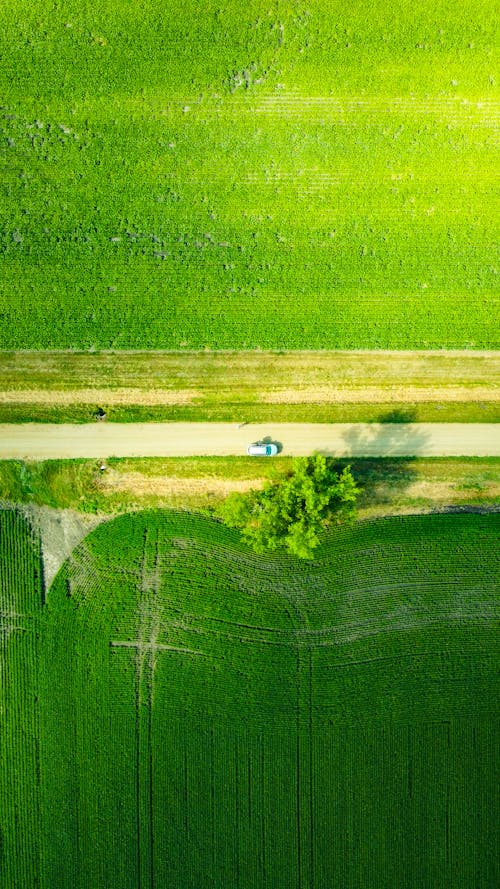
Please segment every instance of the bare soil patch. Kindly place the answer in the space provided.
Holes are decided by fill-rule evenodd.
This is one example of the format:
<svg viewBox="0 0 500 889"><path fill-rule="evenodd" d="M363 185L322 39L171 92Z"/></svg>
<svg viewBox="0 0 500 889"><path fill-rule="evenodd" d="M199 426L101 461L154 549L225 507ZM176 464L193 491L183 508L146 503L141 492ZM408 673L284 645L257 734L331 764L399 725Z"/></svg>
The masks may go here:
<svg viewBox="0 0 500 889"><path fill-rule="evenodd" d="M224 479L215 477L187 478L178 478L170 476L153 477L144 475L139 472L133 472L121 473L109 468L100 482L101 490L106 493L132 494L138 497L155 496L168 498L175 497L206 496L223 497L234 491L245 492L252 488L260 487L265 479Z"/></svg>
<svg viewBox="0 0 500 889"><path fill-rule="evenodd" d="M41 537L44 578L45 589L49 587L62 564L70 555L83 538L101 522L103 518L66 509L54 509L50 507L31 504L19 507L38 531Z"/></svg>
<svg viewBox="0 0 500 889"><path fill-rule="evenodd" d="M292 389L284 389L264 393L260 400L265 403L276 404L325 403L340 403L344 404L355 403L396 403L407 402L411 403L444 402L497 402L500 397L500 390L488 386L460 387L453 386L431 387L395 386L348 388L336 388L329 386L321 386L314 388Z"/></svg>
<svg viewBox="0 0 500 889"><path fill-rule="evenodd" d="M0 391L0 404L32 404L55 405L86 404L123 406L130 405L186 405L201 397L202 393L195 390L183 390L123 388L109 389L97 388L99 389L71 389L67 390L45 389L20 389L16 390Z"/></svg>
<svg viewBox="0 0 500 889"><path fill-rule="evenodd" d="M466 487L452 482L429 480L417 480L408 485L404 490L404 497L406 501L417 500L424 500L438 504L447 503L469 503L475 499L473 494L478 494L491 500L500 496L500 483L486 482L475 489L474 486ZM392 495L391 486L382 484L375 487L379 490L374 492L380 494L385 490Z"/></svg>

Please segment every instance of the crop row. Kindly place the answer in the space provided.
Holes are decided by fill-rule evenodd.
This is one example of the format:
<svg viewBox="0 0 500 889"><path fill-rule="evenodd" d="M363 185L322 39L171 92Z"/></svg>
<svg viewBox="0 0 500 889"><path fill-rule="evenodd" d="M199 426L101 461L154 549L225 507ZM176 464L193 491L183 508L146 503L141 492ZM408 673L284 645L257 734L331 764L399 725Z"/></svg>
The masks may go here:
<svg viewBox="0 0 500 889"><path fill-rule="evenodd" d="M34 610L21 633L12 633L2 654L10 717L2 737L2 761L11 761L22 780L14 797L4 770L0 774L0 793L14 824L25 804L19 834L6 832L6 886L137 886L139 882L192 887L225 885L275 887L294 884L393 887L409 872L419 873L417 888L449 883L460 861L458 885L487 887L492 865L492 827L488 812L495 738L491 717L494 685L493 633L490 611L490 571L479 568L494 551L497 522L494 516L445 516L377 522L343 532L323 547L322 558L303 568L287 558L260 559L245 550L230 531L207 520L181 514L155 512L123 517L99 526L76 550L52 585L43 609L35 570L39 556L36 539L13 512L2 518L2 539L23 570L6 572L2 588L14 605L16 577L22 578L18 597ZM374 593L366 586L368 637L347 640L347 629L363 623L361 604L349 616L353 587L331 582L350 553L354 572L357 556L372 561ZM426 624L398 615L394 576L405 570L405 550L412 572L414 553L421 551ZM427 583L424 562L438 558L458 588L448 611ZM462 608L471 576L476 607ZM459 572L450 559L455 540L461 548ZM403 601L419 592L413 581L402 588ZM474 806L475 819L467 821L467 803ZM31 838L22 850L18 843L28 830ZM21 724L26 743L16 743ZM422 847L431 851L419 866ZM462 613L453 612L454 599L461 604ZM201 649L199 657L184 649Z"/></svg>
<svg viewBox="0 0 500 889"><path fill-rule="evenodd" d="M306 651L313 652L312 675L315 709L356 721L360 700L373 717L382 716L393 703L393 718L399 720L439 705L439 691L453 713L453 682L460 682L466 705L478 713L489 705L474 703L475 689L491 682L491 627L494 616L492 543L497 522L495 516L444 516L375 523L341 534L334 547L324 546L325 560L293 571L290 559L271 559L267 566L235 544L233 536L214 523L173 513L148 513L103 524L77 551L49 595L56 610L67 580L79 618L58 623L61 645L87 633L116 664L120 645L129 650L131 669L143 663L152 666L154 695L163 684L170 689L168 705L170 713L241 713L263 724L275 723L278 714L288 724L309 711L297 695L296 669ZM422 703L407 692L421 681ZM123 564L117 566L117 540L122 539ZM216 542L220 530L229 541L228 549ZM361 563L370 561L372 580ZM440 580L435 579L433 564L439 564ZM471 659L477 662L473 675L468 673Z"/></svg>
<svg viewBox="0 0 500 889"><path fill-rule="evenodd" d="M40 772L39 720L36 705L38 690L39 621L42 598L40 543L26 519L13 509L0 510L0 684L0 826L2 849L0 868L1 882L8 887L21 886L39 887L38 863L41 839L40 804L39 800Z"/></svg>
<svg viewBox="0 0 500 889"><path fill-rule="evenodd" d="M492 256L497 212L493 187L498 104L490 53L495 37L493 15L481 4L458 21L450 3L435 18L424 5L415 14L378 11L375 21L356 5L339 20L319 1L309 13L290 8L257 12L229 2L221 13L200 17L194 34L190 14L178 0L167 17L150 8L137 18L123 9L53 12L48 0L40 0L29 18L0 10L3 60L0 120L5 186L0 248L4 260L0 307L0 345L4 348L184 348L354 348L491 347L499 343L495 315L496 269Z"/></svg>

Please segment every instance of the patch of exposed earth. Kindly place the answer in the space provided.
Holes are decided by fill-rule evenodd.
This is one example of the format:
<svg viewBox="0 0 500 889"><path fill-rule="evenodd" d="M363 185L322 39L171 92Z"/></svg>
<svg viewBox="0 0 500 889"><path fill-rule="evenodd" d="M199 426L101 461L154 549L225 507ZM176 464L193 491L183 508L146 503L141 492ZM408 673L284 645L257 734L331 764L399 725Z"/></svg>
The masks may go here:
<svg viewBox="0 0 500 889"><path fill-rule="evenodd" d="M219 496L225 496L234 491L243 492L259 487L264 479L227 479L216 477L190 477L184 478L164 476L154 477L148 476L138 472L121 472L109 469L100 480L100 490L105 493L125 493L140 496L152 495L161 497L202 495Z"/></svg>
<svg viewBox="0 0 500 889"><path fill-rule="evenodd" d="M111 389L98 388L90 389L59 390L55 389L23 389L0 391L0 404L34 404L57 405L86 404L125 406L130 405L183 405L192 403L194 399L202 397L202 393L197 390L186 390L121 388Z"/></svg>
<svg viewBox="0 0 500 889"><path fill-rule="evenodd" d="M500 396L499 390L488 386L460 387L447 386L437 387L388 386L380 387L358 387L354 388L326 386L319 386L314 388L296 389L282 389L263 393L259 400L264 403L277 404L326 403L339 404L377 403L468 402L497 402Z"/></svg>
<svg viewBox="0 0 500 889"><path fill-rule="evenodd" d="M443 481L420 479L407 484L400 494L408 506L412 506L411 501L415 501L415 505L432 509L443 504L453 504L458 505L474 503L475 497L487 499L489 504L497 499L500 503L500 483L486 481L480 484L463 485L455 481ZM395 501L398 497L391 482L380 482L371 486L370 495L375 502L391 504L391 510L396 507Z"/></svg>
<svg viewBox="0 0 500 889"><path fill-rule="evenodd" d="M248 403L281 404L349 404L414 403L497 402L500 398L500 390L494 385L430 386L392 385L370 386L322 385L304 385L291 388L256 388L247 387L238 392L238 400L243 396ZM188 405L213 398L215 393L221 402L229 404L234 400L235 390L218 389L217 393L207 390L204 394L200 389L110 388L82 389L65 390L49 389L16 389L0 391L0 405L24 404L53 405L156 406Z"/></svg>
<svg viewBox="0 0 500 889"><path fill-rule="evenodd" d="M32 504L25 504L18 507L40 534L41 540L44 581L45 590L49 588L60 567L86 535L92 531L104 518L93 515L84 514L68 509L56 509L46 506L40 506Z"/></svg>

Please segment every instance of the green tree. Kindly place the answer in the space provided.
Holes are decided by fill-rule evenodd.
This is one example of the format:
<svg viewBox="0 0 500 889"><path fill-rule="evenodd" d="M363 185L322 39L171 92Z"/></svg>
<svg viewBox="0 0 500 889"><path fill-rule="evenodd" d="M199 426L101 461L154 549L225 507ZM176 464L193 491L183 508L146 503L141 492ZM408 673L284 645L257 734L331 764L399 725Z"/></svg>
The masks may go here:
<svg viewBox="0 0 500 889"><path fill-rule="evenodd" d="M227 526L240 530L244 539L258 554L284 548L290 553L305 559L312 557L313 551L320 541L320 532L334 522L352 520L355 514L354 505L359 491L348 465L339 473L335 472L334 461L319 454L308 457L295 459L290 472L285 476L266 483L262 490L252 490L245 494L233 493L227 498L220 511L221 518Z"/></svg>

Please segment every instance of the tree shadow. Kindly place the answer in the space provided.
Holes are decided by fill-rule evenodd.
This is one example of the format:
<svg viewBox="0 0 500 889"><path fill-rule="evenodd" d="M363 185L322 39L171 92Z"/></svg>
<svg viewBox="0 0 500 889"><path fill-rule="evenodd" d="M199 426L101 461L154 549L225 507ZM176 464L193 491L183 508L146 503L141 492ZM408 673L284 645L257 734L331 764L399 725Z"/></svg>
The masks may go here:
<svg viewBox="0 0 500 889"><path fill-rule="evenodd" d="M381 423L409 423L416 422L417 414L415 408L396 408L396 409L386 412L378 416L376 422Z"/></svg>
<svg viewBox="0 0 500 889"><path fill-rule="evenodd" d="M378 417L377 422L366 424L347 424L343 435L344 447L352 457L393 457L404 458L409 461L425 453L428 444L430 439L428 434L420 428L416 426L410 417L414 417L414 411L394 410L382 414Z"/></svg>
<svg viewBox="0 0 500 889"><path fill-rule="evenodd" d="M424 452L429 440L428 434L412 425L415 420L415 411L411 408L394 410L382 413L375 423L359 425L355 424L347 425L343 438L343 445L349 456L338 457L334 452L321 451L332 458L339 469L350 464L353 475L362 489L357 502L358 508L366 508L386 504L397 505L398 500L419 477L415 464L418 457Z"/></svg>

